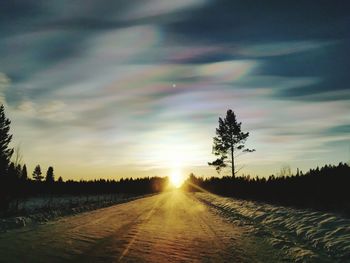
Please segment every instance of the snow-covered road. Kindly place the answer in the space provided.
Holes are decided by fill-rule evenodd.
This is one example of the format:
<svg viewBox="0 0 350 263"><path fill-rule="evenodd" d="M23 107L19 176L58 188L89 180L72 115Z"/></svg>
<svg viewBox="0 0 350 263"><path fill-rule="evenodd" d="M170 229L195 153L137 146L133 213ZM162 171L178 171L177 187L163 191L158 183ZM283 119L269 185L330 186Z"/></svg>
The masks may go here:
<svg viewBox="0 0 350 263"><path fill-rule="evenodd" d="M336 262L320 250L309 250L313 253L308 255L299 251L294 252L300 256L290 255L282 249L271 241L276 235L286 233L281 230L270 235L262 234L262 231L268 231L273 226L265 227L260 231L251 231L259 228L261 223L257 222L256 226L252 227L255 221L249 220L247 215L242 215L238 221L238 210L234 210L233 206L237 205L236 200L219 197L209 194L186 194L179 191L174 191L140 199L131 202L63 218L43 225L23 228L0 234L0 262L154 262L291 262L295 262L297 258L305 262ZM247 202L247 209L253 210L251 203ZM244 202L240 202L238 206L245 206ZM292 236L290 242L296 242Z"/></svg>

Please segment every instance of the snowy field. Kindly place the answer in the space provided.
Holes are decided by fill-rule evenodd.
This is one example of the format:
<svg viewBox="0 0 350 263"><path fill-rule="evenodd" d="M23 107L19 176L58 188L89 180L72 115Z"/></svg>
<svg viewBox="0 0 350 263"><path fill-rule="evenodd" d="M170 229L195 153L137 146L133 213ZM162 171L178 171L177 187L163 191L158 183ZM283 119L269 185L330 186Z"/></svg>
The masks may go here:
<svg viewBox="0 0 350 263"><path fill-rule="evenodd" d="M198 200L213 208L214 212L224 217L234 224L240 226L245 226L249 228L249 232L264 239L274 247L282 251L288 258L292 258L296 262L319 262L327 259L331 262L350 262L350 220L342 218L334 214L289 208L230 198L226 198L206 193L196 193L195 195Z"/></svg>

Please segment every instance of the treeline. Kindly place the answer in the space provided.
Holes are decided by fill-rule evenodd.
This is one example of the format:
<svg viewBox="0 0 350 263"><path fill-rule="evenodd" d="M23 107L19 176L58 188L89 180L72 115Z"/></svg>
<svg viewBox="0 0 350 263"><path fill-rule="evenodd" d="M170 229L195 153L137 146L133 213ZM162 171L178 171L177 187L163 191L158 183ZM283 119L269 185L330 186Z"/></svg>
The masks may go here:
<svg viewBox="0 0 350 263"><path fill-rule="evenodd" d="M0 212L8 210L12 202L12 209L16 209L16 205L20 200L24 200L30 197L45 196L80 195L94 195L117 194L121 194L140 195L160 192L165 190L168 185L168 178L155 177L137 178L136 179L130 178L115 180L107 180L103 179L86 181L84 180L76 181L72 180L64 181L60 177L58 181L52 180L43 180L24 179L21 177L10 177L2 177L0 181L1 198L0 201Z"/></svg>
<svg viewBox="0 0 350 263"><path fill-rule="evenodd" d="M350 183L350 168L348 164L340 163L337 166L327 165L321 168L311 169L306 173L298 172L297 174L288 176L271 176L268 178L252 178L248 176L236 177L225 177L221 178L213 177L206 179L197 177L192 174L185 183L184 188L189 191L201 191L201 189L217 194L232 197L260 201L287 206L292 206L302 208L310 208L325 211L331 211L340 213L348 217L350 216L350 193L349 189Z"/></svg>
<svg viewBox="0 0 350 263"><path fill-rule="evenodd" d="M135 178L137 179L129 178L117 180L107 180L103 179L86 181L86 180L75 181L73 180L63 181L62 176L55 180L54 170L52 166L49 167L44 177L42 174L40 164L36 166L32 174L33 179L28 178L26 165L15 165L12 161L6 172L0 175L0 212L8 210L12 202L12 209L16 209L16 205L20 200L24 200L30 197L43 196L79 195L93 195L116 194L121 194L139 195L160 192L165 190L168 185L168 178L157 177Z"/></svg>

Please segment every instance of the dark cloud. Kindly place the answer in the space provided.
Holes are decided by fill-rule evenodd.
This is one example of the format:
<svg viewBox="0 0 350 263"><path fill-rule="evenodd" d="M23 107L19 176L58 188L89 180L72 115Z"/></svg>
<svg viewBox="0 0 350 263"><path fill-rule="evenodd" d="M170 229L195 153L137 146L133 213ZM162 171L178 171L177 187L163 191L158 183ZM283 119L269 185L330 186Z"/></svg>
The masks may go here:
<svg viewBox="0 0 350 263"><path fill-rule="evenodd" d="M293 78L303 77L320 78L312 84L307 84L301 87L296 87L282 88L276 91L276 96L281 98L319 101L346 100L350 100L350 90L348 69L350 66L350 61L344 56L349 50L350 42L346 41L317 49L289 55L271 58L265 62L261 68L259 74Z"/></svg>
<svg viewBox="0 0 350 263"><path fill-rule="evenodd" d="M224 42L241 41L239 42L260 41L277 41L315 39L329 39L349 37L350 33L348 29L350 4L343 1L284 1L239 1L225 0L223 1L214 1L210 4L194 11L189 19L177 22L168 26L170 31L180 35L186 35L186 39L190 38L195 41Z"/></svg>

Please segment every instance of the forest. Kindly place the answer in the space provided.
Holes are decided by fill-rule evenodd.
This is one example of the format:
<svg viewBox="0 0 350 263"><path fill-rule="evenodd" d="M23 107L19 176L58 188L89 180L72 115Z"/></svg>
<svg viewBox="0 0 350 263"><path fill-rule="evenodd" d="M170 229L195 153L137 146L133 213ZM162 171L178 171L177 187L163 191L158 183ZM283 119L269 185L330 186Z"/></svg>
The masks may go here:
<svg viewBox="0 0 350 263"><path fill-rule="evenodd" d="M311 169L304 174L298 171L296 175L280 176L276 176L272 175L267 178L261 177L240 176L240 177L225 176L221 178L215 177L204 179L191 174L185 183L184 188L188 191L207 191L215 194L237 198L266 202L279 205L314 209L324 211L336 212L348 217L350 217L350 193L349 189L350 181L350 166L344 162L337 165L326 165L321 168Z"/></svg>

